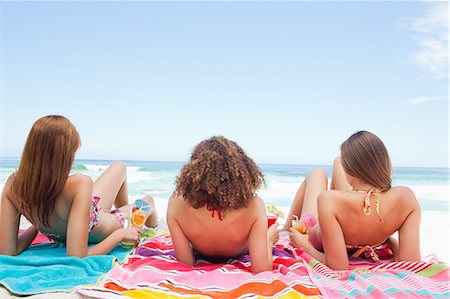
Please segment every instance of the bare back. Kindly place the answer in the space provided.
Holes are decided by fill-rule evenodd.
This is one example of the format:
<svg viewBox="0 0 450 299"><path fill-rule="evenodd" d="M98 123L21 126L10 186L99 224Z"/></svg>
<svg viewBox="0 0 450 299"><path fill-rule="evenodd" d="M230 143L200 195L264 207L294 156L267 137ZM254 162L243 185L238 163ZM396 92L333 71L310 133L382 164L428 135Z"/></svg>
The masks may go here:
<svg viewBox="0 0 450 299"><path fill-rule="evenodd" d="M196 251L208 256L223 257L232 257L246 252L248 248L248 239L250 231L257 217L254 206L262 200L256 199L251 203L249 207L238 210L222 213L222 220L219 219L218 211L209 211L206 206L196 209L191 207L180 197L175 197L171 199L172 216L178 223L181 229Z"/></svg>
<svg viewBox="0 0 450 299"><path fill-rule="evenodd" d="M407 189L402 187L393 187L388 191L377 195L380 204L380 217L383 222L378 218L374 198L371 198L371 211L370 215L365 215L362 210L365 194L343 191L328 191L333 195L336 217L342 229L345 239L346 245L374 245L383 242L399 229L416 206L418 202L413 198L407 195Z"/></svg>
<svg viewBox="0 0 450 299"><path fill-rule="evenodd" d="M173 195L170 200L167 212L167 220L174 246L176 255L178 260L192 266L195 264L193 252L194 250L204 255L218 258L232 257L249 252L252 265L252 272L257 273L263 271L270 270L272 264L271 251L269 255L267 235L267 220L264 203L260 198L256 197L249 203L248 207L228 212L222 213L220 221L217 211L211 211L206 208L206 205L197 209L191 208L183 198L177 195Z"/></svg>
<svg viewBox="0 0 450 299"><path fill-rule="evenodd" d="M399 247L398 260L420 261L419 227L420 223L420 207L412 191L405 187L393 187L388 191L377 194L379 201L379 215L383 222L377 216L375 199L371 196L371 215L364 215L363 208L364 194L353 192L331 190L321 193L318 200L320 231L327 263L334 268L340 268L344 269L348 267L348 259L345 245L375 245L385 241L394 233L398 231L399 237Z"/></svg>
<svg viewBox="0 0 450 299"><path fill-rule="evenodd" d="M68 177L63 189L57 197L53 211L49 216L49 227L45 226L40 220L25 213L21 208L22 204L21 199L12 194L11 189L12 178L10 177L5 187L5 193L6 197L16 209L18 214L24 215L32 225L38 229L42 233L54 240L65 243L66 241L66 237L68 221L73 199L74 199L76 194L85 186L84 182L91 180L88 177L76 174Z"/></svg>

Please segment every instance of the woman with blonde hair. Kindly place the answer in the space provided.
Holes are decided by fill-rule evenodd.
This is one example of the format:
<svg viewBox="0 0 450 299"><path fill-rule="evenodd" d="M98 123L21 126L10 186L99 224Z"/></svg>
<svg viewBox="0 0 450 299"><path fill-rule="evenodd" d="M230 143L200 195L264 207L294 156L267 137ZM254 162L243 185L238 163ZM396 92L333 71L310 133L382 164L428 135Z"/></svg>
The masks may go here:
<svg viewBox="0 0 450 299"><path fill-rule="evenodd" d="M323 170L315 169L306 178L298 190L291 208L288 219L295 215L299 216L304 213L310 213L318 216L318 225L309 229L309 234L303 234L292 228L290 220L286 223L284 228L290 231L291 243L333 269L349 269L349 255L356 257L365 257L377 260L393 256L395 260L406 261L420 261L420 249L419 230L421 214L420 206L413 192L407 187L391 187L392 168L387 150L382 141L375 135L366 131L359 131L348 138L341 146L341 156L334 161L330 190L327 192L327 175ZM391 236L398 231L399 243Z"/></svg>
<svg viewBox="0 0 450 299"><path fill-rule="evenodd" d="M79 174L69 175L74 160L75 154L81 143L79 134L71 122L63 116L50 115L38 119L32 127L25 144L18 170L9 177L2 192L0 210L0 254L16 255L27 249L39 231L51 239L67 244L67 256L85 256L106 254L122 241L139 242L140 229L135 227L124 228L124 220L129 217L129 210L126 177L126 168L123 163L117 162L108 167L94 183L90 177ZM21 215L25 216L32 224L24 233L18 236ZM147 227L157 223L156 212L149 212L145 215ZM153 205L153 199L148 196L143 199ZM89 248L88 243L97 243ZM117 209L111 210L113 204Z"/></svg>

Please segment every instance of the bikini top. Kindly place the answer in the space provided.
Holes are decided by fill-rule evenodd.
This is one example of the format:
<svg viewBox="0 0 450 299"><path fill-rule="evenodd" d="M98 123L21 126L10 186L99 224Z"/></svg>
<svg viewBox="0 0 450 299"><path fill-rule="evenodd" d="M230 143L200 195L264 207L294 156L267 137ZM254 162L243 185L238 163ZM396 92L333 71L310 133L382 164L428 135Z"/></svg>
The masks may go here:
<svg viewBox="0 0 450 299"><path fill-rule="evenodd" d="M34 218L33 217L21 209L20 203L18 201L15 197L11 197L12 201L13 204L20 213L21 214L31 223L31 225L35 226L38 231L49 239L60 242L64 242L65 238L65 236L61 234L48 232L44 229L43 229L34 223L36 223L36 221L32 221L30 220Z"/></svg>
<svg viewBox="0 0 450 299"><path fill-rule="evenodd" d="M356 250L351 257L359 257L363 252L366 258L372 258L375 262L380 260L379 256L379 252L382 252L389 248L387 240L382 242L374 245L346 245L347 250ZM379 206L379 200L377 195L380 191L374 188L367 191L365 190L350 190L353 192L362 193L366 194L364 199L363 208L363 212L366 216L371 214L371 204L370 200L373 195L375 200L376 210L377 215L380 222L384 224L384 222L380 215Z"/></svg>
<svg viewBox="0 0 450 299"><path fill-rule="evenodd" d="M380 191L374 188L371 189L367 191L365 190L352 190L352 192L364 193L366 194L364 199L363 208L363 212L366 216L371 214L371 204L370 200L372 196L373 196L375 200L376 210L377 215L380 222L384 223L384 222L380 216L379 207L379 200L377 195Z"/></svg>
<svg viewBox="0 0 450 299"><path fill-rule="evenodd" d="M219 210L218 210L212 206L211 205L210 201L208 199L204 202L206 202L206 206L207 210L212 212L211 215L212 218L214 218L215 211L216 212L217 212L218 217L221 222L223 220L222 216L222 212Z"/></svg>

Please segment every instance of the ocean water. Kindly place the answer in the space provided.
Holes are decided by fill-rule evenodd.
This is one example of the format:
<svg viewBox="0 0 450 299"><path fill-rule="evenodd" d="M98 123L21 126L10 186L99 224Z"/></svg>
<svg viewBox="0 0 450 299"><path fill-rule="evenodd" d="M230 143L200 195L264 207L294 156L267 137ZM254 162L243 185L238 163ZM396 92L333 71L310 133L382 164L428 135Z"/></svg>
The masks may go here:
<svg viewBox="0 0 450 299"><path fill-rule="evenodd" d="M408 186L414 191L423 211L449 211L449 170L445 168L412 168L400 167L394 169L394 185ZM161 201L166 202L174 190L175 180L183 164L178 162L124 161L127 166L128 184L129 193L131 198L138 198L148 194ZM309 171L316 167L321 167L331 176L331 166L293 165L261 164L260 166L266 177L266 186L262 187L258 192L265 202L277 205L285 209L289 207L299 186ZM91 176L94 180L113 162L102 160L76 160L72 169L72 173L80 173ZM19 159L0 159L0 189L2 189L9 175L15 171L19 163Z"/></svg>

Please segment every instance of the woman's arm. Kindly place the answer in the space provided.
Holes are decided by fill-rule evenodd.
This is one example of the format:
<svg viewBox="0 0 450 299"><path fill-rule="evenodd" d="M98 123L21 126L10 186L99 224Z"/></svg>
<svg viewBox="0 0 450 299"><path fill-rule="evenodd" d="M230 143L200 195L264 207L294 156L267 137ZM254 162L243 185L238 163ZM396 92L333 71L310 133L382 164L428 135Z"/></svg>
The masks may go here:
<svg viewBox="0 0 450 299"><path fill-rule="evenodd" d="M399 261L398 260L399 247L398 240L391 236L388 240L388 246L391 248L393 255L395 261Z"/></svg>
<svg viewBox="0 0 450 299"><path fill-rule="evenodd" d="M273 247L273 246L279 239L279 234L280 230L278 228L279 224L278 223L274 223L268 228L267 233L267 237L268 255L269 261L273 261L272 251Z"/></svg>
<svg viewBox="0 0 450 299"><path fill-rule="evenodd" d="M413 192L409 188L405 188L404 195L406 197L408 197L407 201L411 206L411 211L404 221L398 232L399 239L399 243L398 260L403 261L421 261L420 246L420 227L421 213L420 206Z"/></svg>
<svg viewBox="0 0 450 299"><path fill-rule="evenodd" d="M323 246L326 266L336 270L348 270L349 266L349 262L343 232L335 214L336 204L341 204L334 199L328 192L322 192L318 198L318 215Z"/></svg>
<svg viewBox="0 0 450 299"><path fill-rule="evenodd" d="M303 251L304 251L320 262L326 264L325 256L323 252L321 252L318 250L310 243L308 234L302 234L295 229L291 227L289 230L290 231L290 235L291 245L298 248Z"/></svg>
<svg viewBox="0 0 450 299"><path fill-rule="evenodd" d="M72 200L68 218L66 240L67 256L85 257L88 253L88 230L90 219L91 201L93 181L90 177L79 175L81 176L74 177L75 181L73 183L74 192L75 194Z"/></svg>
<svg viewBox="0 0 450 299"><path fill-rule="evenodd" d="M18 234L20 214L13 204L10 201L6 194L7 186L5 186L1 196L0 215L0 254L10 255L14 255L18 254L18 240L17 236Z"/></svg>
<svg viewBox="0 0 450 299"><path fill-rule="evenodd" d="M265 206L263 202L260 198L256 198L255 207L256 219L252 226L249 234L248 243L248 248L251 261L251 269L254 274L265 271L271 271L273 266L272 251L272 244L268 239L267 218L266 213ZM274 226L273 229L277 229Z"/></svg>
<svg viewBox="0 0 450 299"><path fill-rule="evenodd" d="M116 245L125 240L133 241L137 244L139 242L140 230L134 227L118 229L112 233L99 243L89 248L88 247L88 228L90 220L91 203L92 189L93 183L91 178L86 176L78 176L74 183L75 193L70 210L68 219L66 244L67 248L67 256L73 256L82 257L94 255L101 255L108 254Z"/></svg>
<svg viewBox="0 0 450 299"><path fill-rule="evenodd" d="M116 230L103 240L95 245L88 248L86 256L103 255L107 254L118 245L121 241L132 241L136 244L138 244L140 239L140 234L141 230L136 227L131 227L127 228L123 228Z"/></svg>
<svg viewBox="0 0 450 299"><path fill-rule="evenodd" d="M10 197L11 179L9 179L5 185L1 196L0 211L0 254L13 255L19 254L29 247L36 236L38 231L36 230L34 226L29 227L25 232L18 237L18 234L21 214L11 202Z"/></svg>
<svg viewBox="0 0 450 299"><path fill-rule="evenodd" d="M18 238L17 254L19 254L28 248L38 234L38 230L32 225L32 226L25 230Z"/></svg>
<svg viewBox="0 0 450 299"><path fill-rule="evenodd" d="M189 241L180 227L176 218L175 214L177 207L178 209L175 194L169 200L166 219L168 226L172 239L177 260L185 264L190 266L194 266L195 262L192 247Z"/></svg>

